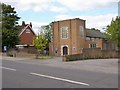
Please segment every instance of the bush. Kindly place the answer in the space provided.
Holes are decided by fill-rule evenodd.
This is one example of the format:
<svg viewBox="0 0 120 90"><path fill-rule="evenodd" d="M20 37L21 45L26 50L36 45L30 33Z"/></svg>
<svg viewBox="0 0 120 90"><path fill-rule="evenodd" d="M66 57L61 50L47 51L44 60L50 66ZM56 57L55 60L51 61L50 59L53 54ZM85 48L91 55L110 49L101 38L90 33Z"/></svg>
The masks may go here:
<svg viewBox="0 0 120 90"><path fill-rule="evenodd" d="M9 53L11 52L7 53L7 56L13 57L14 56L13 53Z"/></svg>

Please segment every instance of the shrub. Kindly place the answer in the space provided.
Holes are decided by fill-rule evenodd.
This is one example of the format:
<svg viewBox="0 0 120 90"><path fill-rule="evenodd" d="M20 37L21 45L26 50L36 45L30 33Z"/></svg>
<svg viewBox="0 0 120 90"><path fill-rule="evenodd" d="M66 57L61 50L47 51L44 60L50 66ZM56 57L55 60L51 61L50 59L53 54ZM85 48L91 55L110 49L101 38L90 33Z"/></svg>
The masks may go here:
<svg viewBox="0 0 120 90"><path fill-rule="evenodd" d="M14 56L13 53L9 53L11 52L7 53L7 56L13 57Z"/></svg>

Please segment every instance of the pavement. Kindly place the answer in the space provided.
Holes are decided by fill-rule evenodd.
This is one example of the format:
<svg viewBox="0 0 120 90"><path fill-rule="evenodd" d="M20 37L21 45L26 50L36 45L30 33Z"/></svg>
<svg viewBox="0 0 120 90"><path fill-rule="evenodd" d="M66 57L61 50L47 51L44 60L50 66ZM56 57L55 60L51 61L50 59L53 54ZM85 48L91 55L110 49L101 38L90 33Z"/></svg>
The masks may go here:
<svg viewBox="0 0 120 90"><path fill-rule="evenodd" d="M53 59L37 60L38 59L24 58L4 57L6 56L2 57L2 75L3 81L2 79L3 85L2 83L3 88L14 88L12 87L19 88L117 88L118 86L118 59L106 59L88 60L79 61L69 62L63 62L61 57L53 57Z"/></svg>

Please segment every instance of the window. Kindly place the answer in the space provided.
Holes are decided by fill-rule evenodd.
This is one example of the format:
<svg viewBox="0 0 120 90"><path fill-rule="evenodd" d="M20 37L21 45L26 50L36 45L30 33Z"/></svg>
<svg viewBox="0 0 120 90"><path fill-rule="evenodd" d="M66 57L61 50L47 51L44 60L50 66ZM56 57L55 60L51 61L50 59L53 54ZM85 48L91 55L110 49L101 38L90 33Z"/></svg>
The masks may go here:
<svg viewBox="0 0 120 90"><path fill-rule="evenodd" d="M90 37L86 37L86 40L90 40Z"/></svg>
<svg viewBox="0 0 120 90"><path fill-rule="evenodd" d="M65 39L68 38L68 27L61 27L61 37Z"/></svg>
<svg viewBox="0 0 120 90"><path fill-rule="evenodd" d="M53 42L53 34L51 29L51 34L50 39L51 37L51 42Z"/></svg>
<svg viewBox="0 0 120 90"><path fill-rule="evenodd" d="M93 48L96 48L96 44L93 44Z"/></svg>
<svg viewBox="0 0 120 90"><path fill-rule="evenodd" d="M80 26L80 36L83 37L84 37L84 30L83 26Z"/></svg>
<svg viewBox="0 0 120 90"><path fill-rule="evenodd" d="M91 38L92 41L96 40L94 39L96 38Z"/></svg>
<svg viewBox="0 0 120 90"><path fill-rule="evenodd" d="M96 48L96 44L89 44L89 48Z"/></svg>
<svg viewBox="0 0 120 90"><path fill-rule="evenodd" d="M30 29L26 29L26 33L30 33Z"/></svg>

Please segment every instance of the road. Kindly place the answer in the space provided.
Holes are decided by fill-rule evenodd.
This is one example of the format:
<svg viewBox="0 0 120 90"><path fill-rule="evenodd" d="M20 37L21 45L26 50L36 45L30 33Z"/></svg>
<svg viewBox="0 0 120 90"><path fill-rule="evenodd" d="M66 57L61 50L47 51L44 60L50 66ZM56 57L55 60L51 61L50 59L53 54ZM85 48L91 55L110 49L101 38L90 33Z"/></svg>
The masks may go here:
<svg viewBox="0 0 120 90"><path fill-rule="evenodd" d="M79 69L83 67L81 66L80 65L82 62L83 61L71 62L69 63L65 62L61 62L59 61L54 63L53 61L40 61L31 59L19 58L13 58L3 57L2 62L2 88L117 88L118 86L118 73L111 67L105 67L112 70L111 71L110 73L109 70L105 69L102 71L96 70L97 68L93 70L89 68L87 69ZM115 60L113 65L118 65L117 64L117 60ZM85 63L89 62L91 61L87 61ZM79 66L79 68L74 68L77 67ZM117 66L116 66L116 70L117 70ZM107 70L106 72L104 71ZM56 57L55 59L57 59ZM110 64L112 64L111 62ZM92 64L91 66L93 66ZM112 72L113 70L113 74ZM50 63L51 62L53 63ZM94 64L95 66L95 63Z"/></svg>

